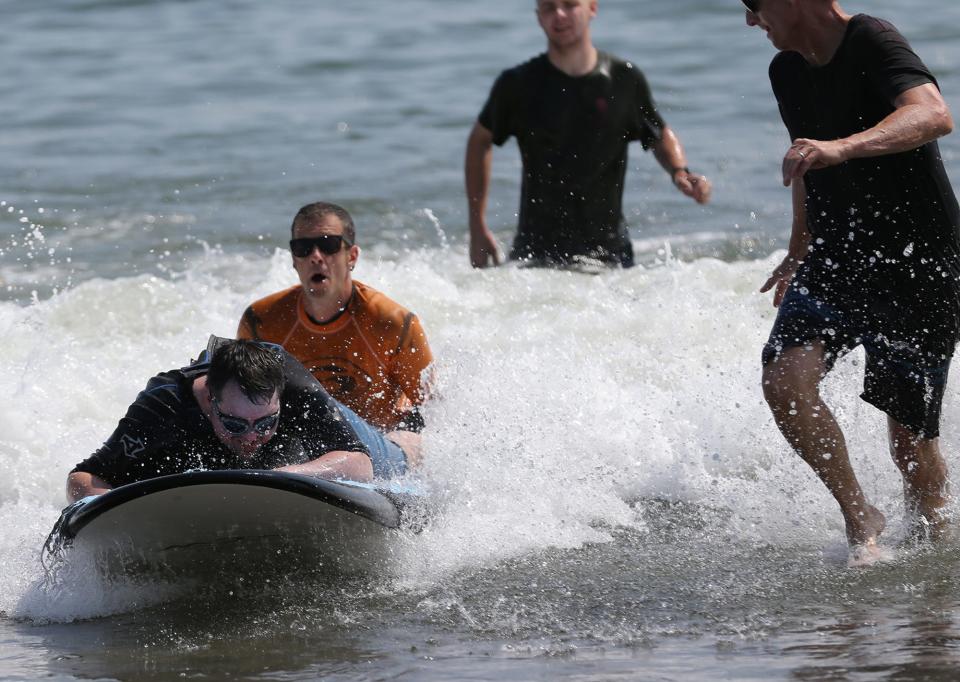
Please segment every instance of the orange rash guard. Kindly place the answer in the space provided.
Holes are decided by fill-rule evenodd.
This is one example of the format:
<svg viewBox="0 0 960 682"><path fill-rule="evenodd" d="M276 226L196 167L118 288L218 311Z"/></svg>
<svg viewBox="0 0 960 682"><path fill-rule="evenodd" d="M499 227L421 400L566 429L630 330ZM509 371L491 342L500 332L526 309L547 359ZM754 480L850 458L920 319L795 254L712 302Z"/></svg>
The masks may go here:
<svg viewBox="0 0 960 682"><path fill-rule="evenodd" d="M237 338L255 339L280 344L310 370L332 397L349 407L371 424L385 430L397 429L412 407L421 404L425 396L421 381L422 374L433 359L424 331L416 316L380 292L354 280L354 291L346 310L328 324L316 324L306 313L300 284L252 303L244 313L237 331Z"/></svg>

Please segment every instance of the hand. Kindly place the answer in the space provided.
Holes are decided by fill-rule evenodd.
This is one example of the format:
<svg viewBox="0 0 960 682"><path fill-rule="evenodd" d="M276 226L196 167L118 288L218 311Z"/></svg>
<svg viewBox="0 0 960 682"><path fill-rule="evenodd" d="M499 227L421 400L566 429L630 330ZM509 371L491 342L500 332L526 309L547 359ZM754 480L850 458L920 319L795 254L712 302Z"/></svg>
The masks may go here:
<svg viewBox="0 0 960 682"><path fill-rule="evenodd" d="M784 297L785 293L802 261L793 257L788 254L773 272L760 289L760 293L764 293L775 287L773 302L773 307L779 307Z"/></svg>
<svg viewBox="0 0 960 682"><path fill-rule="evenodd" d="M847 146L842 140L830 141L822 141L803 138L797 138L786 153L782 163L783 185L788 186L795 180L801 178L811 169L820 169L838 165L849 159L846 155Z"/></svg>
<svg viewBox="0 0 960 682"><path fill-rule="evenodd" d="M710 182L705 176L693 174L684 169L680 169L673 175L673 181L676 187L684 194L692 198L699 204L704 204L708 202L711 196L712 186Z"/></svg>
<svg viewBox="0 0 960 682"><path fill-rule="evenodd" d="M471 265L475 268L484 268L491 264L495 266L500 264L500 261L496 239L486 226L481 226L478 230L471 229L470 236L470 259Z"/></svg>

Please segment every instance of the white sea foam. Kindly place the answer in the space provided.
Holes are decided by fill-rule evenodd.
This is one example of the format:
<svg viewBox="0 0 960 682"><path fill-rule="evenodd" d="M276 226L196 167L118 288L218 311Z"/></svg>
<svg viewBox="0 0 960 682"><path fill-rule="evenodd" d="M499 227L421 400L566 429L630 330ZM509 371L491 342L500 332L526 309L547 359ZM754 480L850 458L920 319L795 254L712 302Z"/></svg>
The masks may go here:
<svg viewBox="0 0 960 682"><path fill-rule="evenodd" d="M756 289L777 260L729 263L708 259L592 275L512 267L472 271L463 252L425 249L394 258L362 260L356 276L408 306L420 315L437 358L435 399L427 408L425 480L435 489L441 512L425 532L407 537L401 546L400 579L405 584L428 584L453 571L482 567L506 558L543 549L607 541L612 527L644 528L648 508L636 502L653 498L688 502L722 512L722 521L744 539L781 546L814 545L833 551L842 543L842 527L836 506L806 466L787 449L763 402L759 385L759 353L775 311ZM0 494L0 609L10 615L59 619L123 610L115 600L91 599L85 606L37 597L39 549L63 502L65 473L107 437L131 400L155 371L185 364L203 347L208 334L231 335L247 302L296 282L286 254L278 251L268 262L231 259L212 251L186 275L91 281L27 308L0 302L0 387L7 401L0 415L0 468L6 484ZM846 431L854 463L869 494L894 520L901 510L899 478L885 451L883 415L858 400L861 370L856 353L839 364L824 392ZM948 389L942 446L956 471L956 395ZM131 609L145 600L131 597Z"/></svg>

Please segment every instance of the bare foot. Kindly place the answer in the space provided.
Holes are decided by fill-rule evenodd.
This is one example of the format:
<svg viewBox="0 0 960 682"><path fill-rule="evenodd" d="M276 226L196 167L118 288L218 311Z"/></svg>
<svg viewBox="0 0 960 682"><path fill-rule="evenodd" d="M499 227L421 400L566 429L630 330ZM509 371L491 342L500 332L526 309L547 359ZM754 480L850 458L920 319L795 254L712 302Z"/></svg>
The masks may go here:
<svg viewBox="0 0 960 682"><path fill-rule="evenodd" d="M947 529L947 521L941 513L939 508L922 511L916 506L912 509L908 509L908 536L914 541L919 543L926 542L937 542L945 536Z"/></svg>
<svg viewBox="0 0 960 682"><path fill-rule="evenodd" d="M846 532L850 550L848 561L848 568L869 566L879 562L892 560L893 556L891 550L880 546L878 542L878 538L885 528L886 523L885 516L877 509L871 505L867 505L854 516L846 519Z"/></svg>
<svg viewBox="0 0 960 682"><path fill-rule="evenodd" d="M877 563L890 561L894 559L894 553L892 549L878 545L874 539L864 544L855 545L851 545L847 564L848 568L857 568L870 566Z"/></svg>
<svg viewBox="0 0 960 682"><path fill-rule="evenodd" d="M876 544L878 538L885 528L886 523L885 516L874 506L868 504L854 516L845 519L847 540L850 546Z"/></svg>

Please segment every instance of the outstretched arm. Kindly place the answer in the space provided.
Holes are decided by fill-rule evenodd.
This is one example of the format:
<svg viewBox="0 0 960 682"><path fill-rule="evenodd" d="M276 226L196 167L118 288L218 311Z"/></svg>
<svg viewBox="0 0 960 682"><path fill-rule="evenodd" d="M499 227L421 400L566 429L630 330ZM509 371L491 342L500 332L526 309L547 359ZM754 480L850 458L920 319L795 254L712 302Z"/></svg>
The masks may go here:
<svg viewBox="0 0 960 682"><path fill-rule="evenodd" d="M370 457L366 454L361 452L331 451L308 462L280 467L275 470L313 476L328 479L345 479L355 481L366 482L373 479L373 470Z"/></svg>
<svg viewBox="0 0 960 682"><path fill-rule="evenodd" d="M774 289L773 305L778 308L788 287L807 254L810 240L805 204L806 198L805 184L801 178L793 183L792 195L793 211L793 219L791 235L787 254L761 288L761 293Z"/></svg>
<svg viewBox="0 0 960 682"><path fill-rule="evenodd" d="M803 177L807 171L838 165L852 159L881 156L909 151L950 133L953 129L953 120L949 109L935 85L929 83L906 90L894 100L895 110L876 125L864 131L842 139L826 141L803 138L796 139L786 153L782 164L783 182L786 187L794 181Z"/></svg>
<svg viewBox="0 0 960 682"><path fill-rule="evenodd" d="M712 187L710 181L704 176L691 173L687 168L687 161L681 142L674 132L668 127L664 127L659 140L653 144L652 149L656 159L660 164L670 175L675 186L684 194L694 199L697 203L704 204L709 201Z"/></svg>
<svg viewBox="0 0 960 682"><path fill-rule="evenodd" d="M496 240L486 224L485 214L491 174L493 135L477 121L470 134L467 144L465 162L465 181L468 204L470 240L470 258L472 266L479 268L499 264L498 250Z"/></svg>

